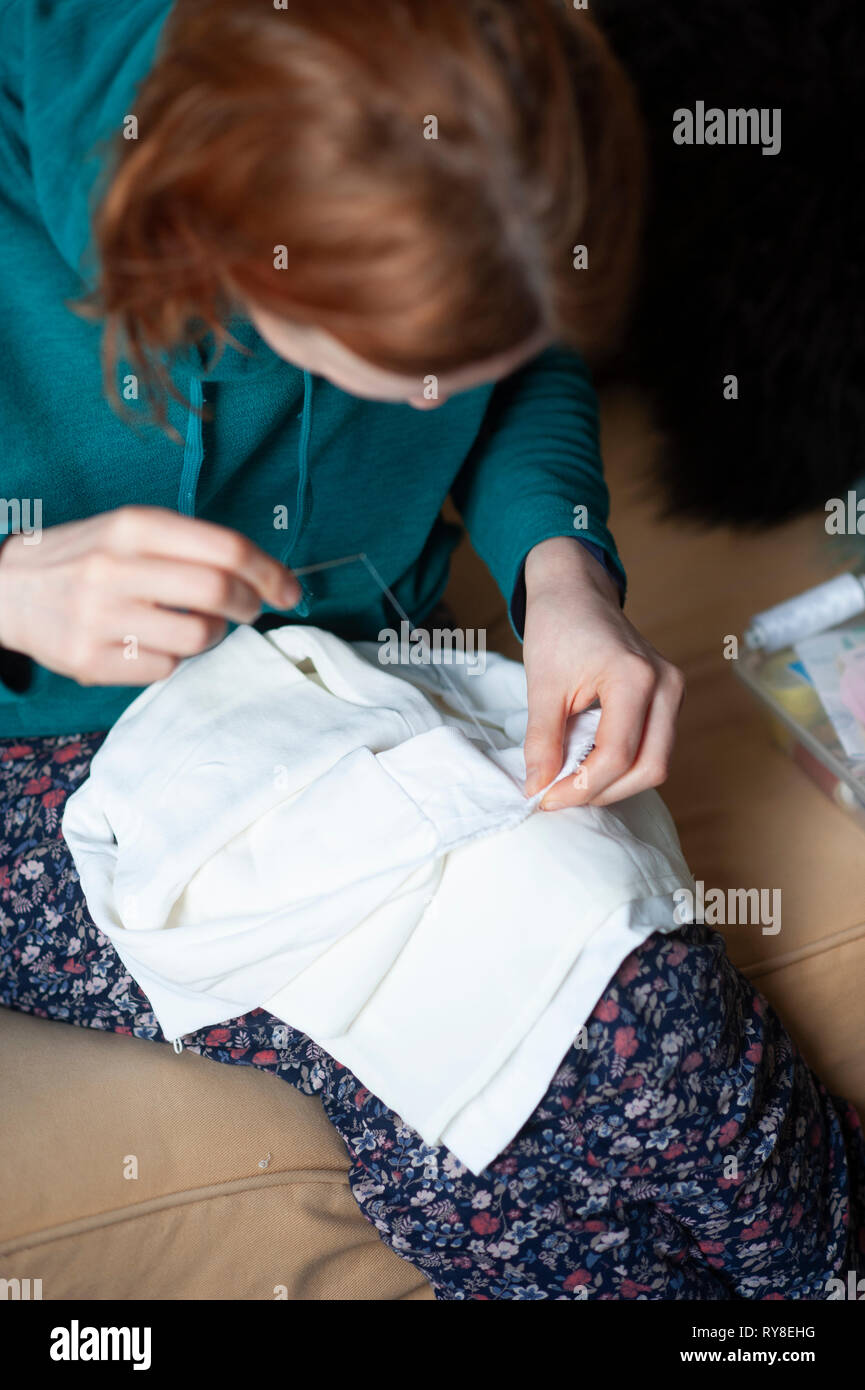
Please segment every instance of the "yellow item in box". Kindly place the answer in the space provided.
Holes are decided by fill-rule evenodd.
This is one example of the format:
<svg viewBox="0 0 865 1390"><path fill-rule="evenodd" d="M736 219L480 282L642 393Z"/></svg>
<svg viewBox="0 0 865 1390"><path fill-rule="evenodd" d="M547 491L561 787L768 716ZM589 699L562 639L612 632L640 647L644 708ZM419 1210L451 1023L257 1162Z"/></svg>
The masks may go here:
<svg viewBox="0 0 865 1390"><path fill-rule="evenodd" d="M821 702L813 686L802 676L790 668L790 663L796 659L793 649L789 648L768 661L760 672L760 682L789 715L801 725L808 727L825 716ZM777 718L769 715L770 723L775 741L785 751L789 752L796 741L795 736L786 724Z"/></svg>

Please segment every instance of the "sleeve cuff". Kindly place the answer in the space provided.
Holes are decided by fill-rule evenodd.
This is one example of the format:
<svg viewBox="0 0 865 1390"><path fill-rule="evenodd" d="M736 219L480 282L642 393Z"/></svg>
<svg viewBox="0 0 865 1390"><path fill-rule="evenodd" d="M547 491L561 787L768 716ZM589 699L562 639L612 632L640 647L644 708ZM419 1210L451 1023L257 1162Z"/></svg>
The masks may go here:
<svg viewBox="0 0 865 1390"><path fill-rule="evenodd" d="M13 694L23 694L27 692L32 682L33 670L33 664L30 658L24 654L0 648L0 684Z"/></svg>

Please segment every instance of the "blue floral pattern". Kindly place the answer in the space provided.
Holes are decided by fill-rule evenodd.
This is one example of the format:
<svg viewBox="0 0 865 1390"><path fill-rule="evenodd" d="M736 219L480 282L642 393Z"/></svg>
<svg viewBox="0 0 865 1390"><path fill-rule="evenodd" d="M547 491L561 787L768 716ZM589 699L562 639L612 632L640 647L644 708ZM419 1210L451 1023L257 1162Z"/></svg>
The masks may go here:
<svg viewBox="0 0 865 1390"><path fill-rule="evenodd" d="M261 1010L189 1036L184 1045L216 1061L260 1067L320 1100L348 1150L353 1195L386 1244L426 1274L439 1300L825 1299L829 1278L865 1272L865 1143L853 1107L830 1095L802 1060L776 1014L729 961L721 937L706 928L689 925L668 936L652 936L625 961L592 1012L587 1046L570 1048L540 1105L510 1145L483 1174L474 1177L449 1151L426 1144L347 1070L305 1036ZM0 741L0 1003L38 1016L165 1041L147 1000L90 918L60 826L64 800L84 778L102 735Z"/></svg>

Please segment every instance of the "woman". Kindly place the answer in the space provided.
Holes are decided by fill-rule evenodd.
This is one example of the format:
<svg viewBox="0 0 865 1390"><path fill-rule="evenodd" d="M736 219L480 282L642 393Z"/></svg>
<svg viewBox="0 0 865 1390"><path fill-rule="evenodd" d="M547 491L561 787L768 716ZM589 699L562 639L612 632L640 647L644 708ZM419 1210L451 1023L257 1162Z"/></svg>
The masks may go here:
<svg viewBox="0 0 865 1390"><path fill-rule="evenodd" d="M369 566L328 564L361 552L414 623L429 614L445 584L453 533L439 518L449 491L508 602L529 675L528 795L559 772L565 717L599 697L602 724L584 773L544 805L608 804L664 780L683 681L622 617L624 578L607 528L592 389L576 348L603 346L621 318L636 240L640 191L639 133L627 84L589 21L541 0L393 0L312 8L300 0L132 0L12 0L0 14L3 224L7 358L2 391L7 501L44 507L44 531L19 525L0 548L0 645L6 649L0 715L3 779L3 1003L80 1024L161 1037L147 1001L89 918L58 824L63 805L112 722L140 688L222 638L229 622L306 620L349 637L370 637L393 622L393 606ZM387 1242L426 1273L440 1298L823 1298L827 1279L856 1260L864 1156L853 1115L818 1084L767 1007L730 965L717 936L687 926L634 952L596 1005L587 1050L572 1048L531 1120L493 1166L476 1179L443 1150L432 1150L309 1040L261 1012L185 1039L188 1047L219 1059L263 1066L321 1099L350 1151L352 1190Z"/></svg>

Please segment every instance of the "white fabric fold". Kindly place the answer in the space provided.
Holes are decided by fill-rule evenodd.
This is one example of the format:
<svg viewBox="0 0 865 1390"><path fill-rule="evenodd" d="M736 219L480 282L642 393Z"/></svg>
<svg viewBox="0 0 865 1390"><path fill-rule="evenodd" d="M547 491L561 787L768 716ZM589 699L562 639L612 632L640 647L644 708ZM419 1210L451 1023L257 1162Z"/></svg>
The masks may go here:
<svg viewBox="0 0 865 1390"><path fill-rule="evenodd" d="M432 1145L444 1144L475 1173L492 1161L528 1117L621 960L653 930L675 930L673 891L692 884L669 814L654 792L614 806L535 814L541 798L522 795L526 689L522 666L490 654L483 676L459 666L380 666L375 644L348 644L318 629L291 624L264 635L245 627L139 696L120 718L93 761L89 778L67 803L63 824L91 913L148 997L166 1035L175 1038L261 1006L320 1043ZM599 715L592 709L569 721L562 777L572 774L592 746Z"/></svg>

